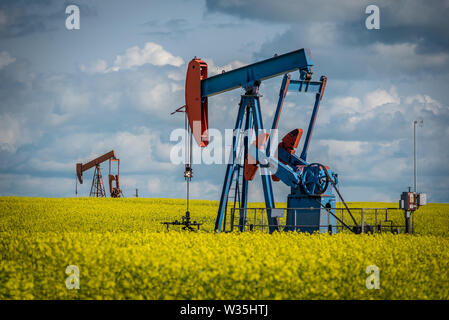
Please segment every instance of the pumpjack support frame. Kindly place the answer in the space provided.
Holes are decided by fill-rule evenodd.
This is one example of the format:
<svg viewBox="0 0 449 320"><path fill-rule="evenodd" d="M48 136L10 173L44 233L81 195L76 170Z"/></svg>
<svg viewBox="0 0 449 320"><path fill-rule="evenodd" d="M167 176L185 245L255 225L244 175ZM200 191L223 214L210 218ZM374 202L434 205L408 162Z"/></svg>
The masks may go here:
<svg viewBox="0 0 449 320"><path fill-rule="evenodd" d="M317 209L320 215L322 205L327 211L329 204L336 203L330 187L334 186L336 190L337 176L333 172L323 175L323 169L307 163L307 154L320 103L327 83L327 78L322 76L319 81L312 81L310 50L300 49L227 72L207 78L207 65L204 61L195 57L189 64L186 80L186 103L185 108L191 130L197 144L203 147L208 146L208 97L240 87L245 88L245 94L241 96L234 131L231 159L227 165L215 226L215 231L219 232L226 228L226 216L231 187L234 182L237 195L234 198L234 209L238 198L238 208L246 208L248 201L248 182L252 180L258 170L261 177L270 233L279 230L278 218L270 214L275 206L272 184L272 175L275 182L280 180L292 188L289 201L297 208L306 203L302 199L319 198ZM288 91L315 93L315 101L302 151L299 157L293 153L297 145L303 130L297 129L297 140L288 148L279 148L276 156L270 154L272 136L265 133L259 134L264 128L258 91L262 80L284 74L276 110L271 129L277 129L284 100ZM246 132L256 132L256 143L250 145L248 135L244 136L244 164L236 162L242 128ZM323 178L327 178L333 176L333 184L325 190L319 188ZM299 80L292 80L288 73L299 69ZM240 188L239 184L242 169L244 171L242 184ZM246 221L245 210L240 218L240 222ZM332 200L326 203L325 198ZM255 159L255 164L249 161Z"/></svg>
<svg viewBox="0 0 449 320"><path fill-rule="evenodd" d="M245 134L252 130L259 132L264 129L261 112L259 96L257 92L258 87L254 87L247 91L246 94L241 96L241 100L239 104L239 109L234 130L233 142L231 159L227 165L224 181L220 198L220 202L215 225L215 231L221 231L223 226L223 222L227 208L230 188L232 184L240 174L240 170L244 170L241 164L237 163L236 158L239 138L243 126ZM265 168L261 168L262 172L261 177L265 203L267 210L267 216L270 227L270 233L276 230L277 221L275 217L271 217L271 208L275 208L275 205L271 180L271 175ZM244 178L242 189L239 198L239 208L247 207L248 197L248 180ZM244 158L247 164L248 156L248 149L249 137L245 135L244 142L245 149ZM246 217L242 216L240 219L244 221Z"/></svg>

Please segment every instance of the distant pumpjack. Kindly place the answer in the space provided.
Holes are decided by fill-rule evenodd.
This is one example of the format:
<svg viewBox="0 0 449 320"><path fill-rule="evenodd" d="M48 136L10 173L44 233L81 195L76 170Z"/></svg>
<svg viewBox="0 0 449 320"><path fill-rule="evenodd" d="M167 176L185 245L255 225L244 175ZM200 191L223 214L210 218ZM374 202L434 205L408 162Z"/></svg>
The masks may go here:
<svg viewBox="0 0 449 320"><path fill-rule="evenodd" d="M100 165L102 163L109 160L109 174L108 178L109 182L109 188L111 197L116 198L123 196L122 192L120 188L119 179L119 170L120 160L116 158L114 150L111 151L84 164L80 163L76 163L76 172L78 180L83 185L83 172L95 167L94 173L91 186L90 195L92 197L106 197L106 194L102 177ZM111 174L111 162L117 162L117 175Z"/></svg>

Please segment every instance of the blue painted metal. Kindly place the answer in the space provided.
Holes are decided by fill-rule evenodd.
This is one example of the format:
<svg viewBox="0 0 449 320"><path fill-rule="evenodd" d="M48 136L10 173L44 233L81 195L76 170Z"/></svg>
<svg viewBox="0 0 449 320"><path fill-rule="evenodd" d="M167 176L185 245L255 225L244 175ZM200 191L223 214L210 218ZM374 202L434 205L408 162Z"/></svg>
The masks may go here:
<svg viewBox="0 0 449 320"><path fill-rule="evenodd" d="M237 163L235 163L236 156L239 138L241 131L242 124L243 118L245 114L246 105L244 104L243 98L240 103L238 114L236 121L233 139L233 143L232 158L229 162L227 166L225 177L220 198L220 203L215 225L215 230L219 232L222 228L223 220L228 200L229 190L232 183L234 170Z"/></svg>
<svg viewBox="0 0 449 320"><path fill-rule="evenodd" d="M253 110L252 108L248 108L246 115L245 129L244 146L244 160L248 159L248 147L249 141L248 132L251 132L252 126ZM241 205L240 203L240 208L247 208L249 186L248 181L243 177L242 200ZM246 220L246 211L243 210L240 214L239 221L239 229L242 233L244 231L244 227Z"/></svg>
<svg viewBox="0 0 449 320"><path fill-rule="evenodd" d="M337 221L335 217L335 196L333 190L331 183L328 187L322 194L318 194L306 192L304 186L304 178L308 173L312 173L316 170L309 169L310 164L306 163L294 154L287 157L283 153L278 153L278 158L288 164L284 164L273 156L267 156L263 150L257 149L254 145L249 148L249 154L255 158L257 152L261 166L266 166L270 172L275 173L278 178L287 185L291 187L291 192L288 197L287 202L287 217L285 231L295 231L308 232L312 233L317 231L321 233L328 232L337 233ZM305 163L305 167L300 170L295 166L297 162ZM330 176L337 182L336 174L328 170ZM296 208L308 208L302 210ZM330 208L327 210L322 207ZM329 209L333 215L328 212Z"/></svg>
<svg viewBox="0 0 449 320"><path fill-rule="evenodd" d="M275 129L276 131L278 126L280 116L285 98L287 93L289 89L289 85L291 82L291 77L289 74L285 74L280 89L278 102L273 120L272 127L271 126L272 131L269 138L267 142L267 146L266 150L267 156L269 156L271 151L271 134L273 134Z"/></svg>
<svg viewBox="0 0 449 320"><path fill-rule="evenodd" d="M242 95L238 114L234 130L232 158L227 166L226 172L221 194L219 208L215 224L215 231L220 232L223 227L223 222L227 207L230 186L236 178L234 173L239 165L236 161L238 143L245 114L246 114L245 128L247 133L253 127L256 133L263 129L263 124L261 115L259 98L257 94L251 95ZM262 171L261 176L266 208L270 209L275 207L274 199L271 181L271 174L267 171ZM246 209L248 197L248 181L245 180L242 191L240 207ZM267 210L267 216L270 226L270 233L277 229L277 220L271 217L271 210ZM249 139L245 136L245 158L247 158L247 154ZM241 225L243 225L247 216L240 216Z"/></svg>
<svg viewBox="0 0 449 320"><path fill-rule="evenodd" d="M288 197L287 204L287 226L284 230L288 231L317 232L337 232L337 221L335 216L335 197L330 183L326 184L326 176L325 169L315 164L310 164L306 161L307 153L320 104L324 91L327 79L323 77L318 81L305 80L304 73L301 73L301 80L291 80L286 74L282 83L277 107L273 121L272 130L277 128L286 92L288 91L316 93L315 102L303 150L300 157L281 148L277 152L277 159L269 154L270 138L267 143L267 153L252 146L248 152L259 160L261 166L275 174L282 182L291 187L291 193ZM328 170L329 175L338 183L337 175ZM300 210L296 208L309 208Z"/></svg>
<svg viewBox="0 0 449 320"><path fill-rule="evenodd" d="M326 84L327 78L322 76L320 80L321 84L320 85L319 90L316 94L315 102L312 114L308 128L307 135L304 144L302 152L300 158L306 161L308 149L312 134L316 119L317 114L319 109L320 101L321 101L324 90Z"/></svg>
<svg viewBox="0 0 449 320"><path fill-rule="evenodd" d="M335 197L332 193L331 187L324 195L314 196L306 195L300 192L293 192L288 195L287 204L287 226L283 231L298 231L311 233L315 232L324 233L330 232L337 233L337 221L335 215ZM303 209L292 209L294 208L305 208ZM328 212L327 210L331 211L333 215Z"/></svg>
<svg viewBox="0 0 449 320"><path fill-rule="evenodd" d="M240 164L235 163L239 138L243 124L246 132L253 130L257 133L263 130L263 125L259 97L257 93L261 81L285 73L281 87L277 106L271 129L277 129L284 100L288 91L311 93L317 94L303 149L300 157L283 150L278 150L278 159L269 154L271 139L270 136L264 149L259 149L253 144L249 145L249 139L245 135L244 142L244 156L247 160L249 155L258 160L270 232L279 230L277 218L271 217L271 208L275 208L273 192L271 181L271 174L275 174L281 181L291 187L291 193L288 197L288 203L287 224L292 225L291 230L298 230L310 232L336 232L336 218L320 207L325 206L335 209L335 197L332 192L331 184L323 193L318 192L315 184L321 181L320 170L306 162L307 153L320 104L326 83L326 77L321 77L320 81L311 81L310 67L313 65L307 50L301 49L208 78L201 80L201 94L203 98L240 87L246 88L246 94L241 96L233 140L232 158L227 166L215 226L217 233L222 230L224 217L226 213L230 187L234 180L238 178L241 168ZM248 200L248 181L244 179L239 200L239 208L246 208ZM291 80L287 72L300 70L300 80ZM246 219L246 211L242 209L240 217L240 228L243 232ZM304 208L309 206L314 210L293 210L293 208ZM309 224L308 228L298 228L298 224ZM336 174L330 173L336 180Z"/></svg>
<svg viewBox="0 0 449 320"><path fill-rule="evenodd" d="M282 149L278 149L278 158L286 163L288 163L292 168L303 165L308 165L309 163L305 161L298 156L297 155L288 153L286 150Z"/></svg>
<svg viewBox="0 0 449 320"><path fill-rule="evenodd" d="M305 92L314 93L318 93L321 91L322 81L315 81L295 80L290 80L288 91Z"/></svg>
<svg viewBox="0 0 449 320"><path fill-rule="evenodd" d="M258 86L255 82L265 80L279 75L297 70L305 72L309 72L313 64L307 49L301 49L281 55L223 73L205 79L201 81L201 91L202 97L208 97L227 91L241 87L248 88Z"/></svg>
<svg viewBox="0 0 449 320"><path fill-rule="evenodd" d="M275 204L274 199L271 178L271 174L266 167L260 167L261 173L260 171L261 176L263 189L267 215L268 222L269 228L269 232L271 233L278 229L278 222L276 218L271 217L271 208L275 208ZM253 100L254 102L254 128L256 133L263 131L263 125L261 112L260 108L259 97Z"/></svg>
<svg viewBox="0 0 449 320"><path fill-rule="evenodd" d="M258 157L261 167L266 169L272 174L276 174L285 184L293 188L299 188L301 182L301 178L292 167L279 161L279 160L272 155L271 156L267 156L264 150L259 149L254 145L249 146L249 154L254 158Z"/></svg>

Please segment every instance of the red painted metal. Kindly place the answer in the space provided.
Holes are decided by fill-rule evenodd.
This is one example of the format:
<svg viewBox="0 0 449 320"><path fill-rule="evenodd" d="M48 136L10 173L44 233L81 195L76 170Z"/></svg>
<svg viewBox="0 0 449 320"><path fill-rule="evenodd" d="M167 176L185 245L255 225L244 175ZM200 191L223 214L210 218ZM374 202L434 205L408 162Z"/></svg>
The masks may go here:
<svg viewBox="0 0 449 320"><path fill-rule="evenodd" d="M248 159L245 159L244 166L244 176L245 180L249 181L253 180L258 169L257 163L258 163L256 159L254 159L249 153L248 155ZM265 145L268 141L269 135L268 133L263 133L258 136L257 135L256 141L253 142L253 145L257 146L257 148L263 150Z"/></svg>
<svg viewBox="0 0 449 320"><path fill-rule="evenodd" d="M100 164L108 160L109 160L109 185L110 189L111 197L121 197L122 193L119 184L119 159L117 159L114 150L111 151L84 164L80 163L76 163L76 172L78 179L81 184L83 183L83 172L90 169L90 168L95 167L95 170L92 181L90 196L101 197L106 197L101 171ZM118 162L118 170L117 175L111 175L111 161ZM115 187L113 187L113 181L115 181Z"/></svg>
<svg viewBox="0 0 449 320"><path fill-rule="evenodd" d="M109 176L108 174L109 180L109 187L110 193L112 198L118 198L122 196L122 192L120 188L119 176L120 164L120 160L118 159L109 159ZM111 174L111 162L117 162L117 175ZM115 182L115 187L113 184L114 180Z"/></svg>
<svg viewBox="0 0 449 320"><path fill-rule="evenodd" d="M99 157L98 157L91 161L85 164L79 163L76 164L76 171L78 179L81 184L83 183L83 172L107 160L112 159L116 159L115 155L114 150L111 150L111 151Z"/></svg>
<svg viewBox="0 0 449 320"><path fill-rule="evenodd" d="M327 77L324 77L323 75L322 80L322 84L320 94L320 100L323 97L325 89L327 82Z"/></svg>
<svg viewBox="0 0 449 320"><path fill-rule="evenodd" d="M208 101L207 97L201 99L201 80L208 78L207 77L207 63L200 59L194 58L189 63L186 77L185 90L186 111L190 127L197 144L202 147L206 147L209 143L208 128Z"/></svg>
<svg viewBox="0 0 449 320"><path fill-rule="evenodd" d="M91 186L90 195L92 197L106 197L106 195L102 177L100 165L96 164Z"/></svg>
<svg viewBox="0 0 449 320"><path fill-rule="evenodd" d="M298 128L291 131L286 135L285 135L281 141L278 146L278 149L282 148L291 154L294 154L302 136L303 132L302 128ZM272 175L272 180L276 182L281 180L275 175ZM286 163L281 160L280 161L285 164Z"/></svg>
<svg viewBox="0 0 449 320"><path fill-rule="evenodd" d="M302 136L303 131L301 128L297 128L288 133L286 136L284 136L278 147L284 149L291 154L294 154Z"/></svg>

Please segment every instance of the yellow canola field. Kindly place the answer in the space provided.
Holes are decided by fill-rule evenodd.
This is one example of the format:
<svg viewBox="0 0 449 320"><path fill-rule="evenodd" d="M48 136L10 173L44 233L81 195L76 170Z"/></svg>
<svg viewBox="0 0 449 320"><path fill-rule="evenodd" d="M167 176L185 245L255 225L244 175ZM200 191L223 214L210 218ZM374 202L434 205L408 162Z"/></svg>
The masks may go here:
<svg viewBox="0 0 449 320"><path fill-rule="evenodd" d="M449 205L428 205L416 213L415 225L419 231L417 235L354 235L349 233L313 235L290 233L267 234L259 232L217 234L211 233L218 203L210 201L193 201L192 206L192 217L205 223L203 232L195 233L171 231L165 232L160 222L180 217L185 209L183 200L165 199L64 199L8 198L2 197L0 201L0 299L449 299ZM79 268L79 290L66 288L66 268L70 264ZM379 289L366 288L367 268L372 265L378 266L380 272ZM371 203L365 205L371 207L384 205Z"/></svg>

